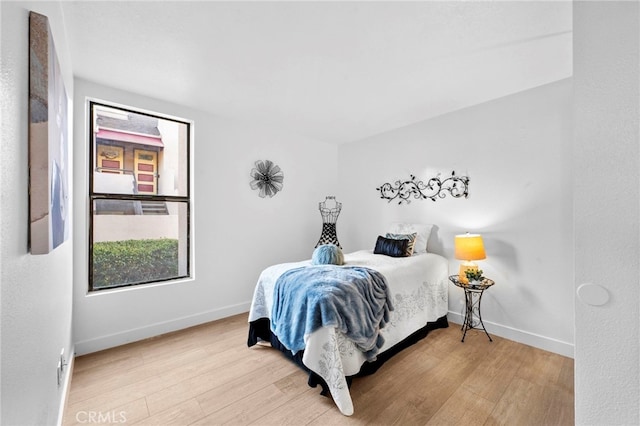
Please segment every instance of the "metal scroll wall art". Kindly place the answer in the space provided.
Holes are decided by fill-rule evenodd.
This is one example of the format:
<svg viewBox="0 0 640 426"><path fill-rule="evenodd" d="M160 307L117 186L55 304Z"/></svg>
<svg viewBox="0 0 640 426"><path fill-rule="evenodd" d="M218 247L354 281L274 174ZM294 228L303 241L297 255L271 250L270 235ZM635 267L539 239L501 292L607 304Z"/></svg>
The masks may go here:
<svg viewBox="0 0 640 426"><path fill-rule="evenodd" d="M429 179L426 184L421 180L416 180L415 176L411 174L409 180L402 181L398 180L393 185L390 183L385 183L376 189L380 194L381 198L389 201L398 200L398 204L405 202L409 204L412 199L430 199L435 202L439 198L445 198L447 194L455 198L468 197L468 192L469 178L466 176L457 176L454 170L449 177L442 179L439 174L435 177Z"/></svg>

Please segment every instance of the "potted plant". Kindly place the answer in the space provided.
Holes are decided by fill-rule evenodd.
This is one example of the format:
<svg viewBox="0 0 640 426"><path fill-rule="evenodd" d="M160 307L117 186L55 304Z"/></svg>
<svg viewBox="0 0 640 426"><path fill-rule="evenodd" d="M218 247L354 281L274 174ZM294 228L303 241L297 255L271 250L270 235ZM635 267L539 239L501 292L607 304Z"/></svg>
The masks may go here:
<svg viewBox="0 0 640 426"><path fill-rule="evenodd" d="M482 276L483 272L482 270L478 269L474 269L472 270L466 270L465 273L470 285L477 285L481 283L484 277Z"/></svg>

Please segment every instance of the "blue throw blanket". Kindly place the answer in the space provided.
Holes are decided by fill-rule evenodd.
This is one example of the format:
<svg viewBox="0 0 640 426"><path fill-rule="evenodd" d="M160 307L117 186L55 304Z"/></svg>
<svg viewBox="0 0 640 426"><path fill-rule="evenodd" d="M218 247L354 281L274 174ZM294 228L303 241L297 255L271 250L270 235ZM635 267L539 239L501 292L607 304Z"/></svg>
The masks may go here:
<svg viewBox="0 0 640 426"><path fill-rule="evenodd" d="M281 275L275 284L271 323L271 329L285 346L294 353L305 348L304 337L322 326L333 326L346 335L372 361L385 340L378 331L389 321L389 314L393 308L385 276L369 268L350 266L320 265L292 269Z"/></svg>

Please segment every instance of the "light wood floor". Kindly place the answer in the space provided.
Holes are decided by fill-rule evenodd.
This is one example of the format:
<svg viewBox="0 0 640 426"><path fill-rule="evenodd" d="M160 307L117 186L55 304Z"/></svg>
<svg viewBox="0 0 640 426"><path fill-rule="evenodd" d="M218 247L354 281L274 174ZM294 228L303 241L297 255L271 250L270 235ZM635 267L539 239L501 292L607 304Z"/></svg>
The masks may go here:
<svg viewBox="0 0 640 426"><path fill-rule="evenodd" d="M244 314L151 339L76 358L64 420L65 425L95 423L167 425L245 424L268 425L339 425L343 424L416 425L458 424L463 425L573 425L573 360L497 337L491 344L482 332L472 331L462 344L459 325L453 324L447 329L433 331L427 338L405 350L390 360L374 375L354 380L351 389L355 412L351 418L341 415L331 399L319 395L319 389L308 388L306 375L274 349L260 346L246 347L247 318Z"/></svg>

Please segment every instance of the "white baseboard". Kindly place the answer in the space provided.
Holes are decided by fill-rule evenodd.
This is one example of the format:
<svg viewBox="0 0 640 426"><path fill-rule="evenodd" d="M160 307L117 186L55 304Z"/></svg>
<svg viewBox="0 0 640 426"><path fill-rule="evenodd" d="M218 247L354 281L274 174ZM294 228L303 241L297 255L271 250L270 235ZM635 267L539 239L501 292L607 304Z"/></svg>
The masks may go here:
<svg viewBox="0 0 640 426"><path fill-rule="evenodd" d="M63 423L65 409L69 394L74 365L75 357L75 350L73 346L72 346L68 356L67 364L68 364L64 375L62 389L62 396L58 413L57 426L61 426Z"/></svg>
<svg viewBox="0 0 640 426"><path fill-rule="evenodd" d="M152 324L142 327L131 329L78 342L75 342L76 355L83 355L137 341L201 324L213 321L249 311L250 307L250 301L200 313Z"/></svg>
<svg viewBox="0 0 640 426"><path fill-rule="evenodd" d="M567 357L574 358L574 345L566 342L533 333L498 324L489 321L483 320L489 334L498 336L534 347L544 350L562 355ZM463 322L463 316L459 313L449 311L447 317L450 322L461 325Z"/></svg>
<svg viewBox="0 0 640 426"><path fill-rule="evenodd" d="M250 301L239 304L170 320L95 338L74 343L76 355L82 355L118 346L209 322L249 311L250 307ZM566 342L491 322L485 320L484 322L490 334L498 336L524 344L572 358L574 357L574 345ZM463 318L460 313L449 311L447 316L449 321L456 324L462 324ZM65 390L68 385L70 368L65 377Z"/></svg>

